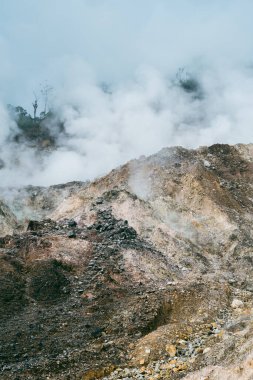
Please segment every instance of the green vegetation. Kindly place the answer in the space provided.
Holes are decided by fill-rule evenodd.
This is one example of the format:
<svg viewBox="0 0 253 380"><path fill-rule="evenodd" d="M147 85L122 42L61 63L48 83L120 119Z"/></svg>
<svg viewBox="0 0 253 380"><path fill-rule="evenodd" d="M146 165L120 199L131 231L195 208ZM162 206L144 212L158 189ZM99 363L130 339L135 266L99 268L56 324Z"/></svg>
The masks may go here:
<svg viewBox="0 0 253 380"><path fill-rule="evenodd" d="M14 136L12 136L12 140L18 143L25 144L36 149L53 149L56 147L57 137L60 133L64 133L64 126L57 115L49 106L50 95L53 89L46 81L40 85L39 97L34 91L34 101L32 102L33 112L33 116L27 112L28 111L21 106L8 105L8 110L11 118L16 122L17 130ZM37 117L39 108L43 110Z"/></svg>
<svg viewBox="0 0 253 380"><path fill-rule="evenodd" d="M39 149L46 149L55 148L56 144L56 135L64 131L63 125L56 116L53 111L41 112L39 117L36 117L36 112L33 118L22 106L16 106L8 105L8 110L10 115L12 119L16 121L18 129L17 133L13 137L14 141L18 143L25 143L30 146L35 147Z"/></svg>
<svg viewBox="0 0 253 380"><path fill-rule="evenodd" d="M180 87L187 93L191 94L196 99L201 99L203 96L203 90L202 90L200 82L191 74L184 69L185 68L180 68L177 73L176 76L176 84Z"/></svg>

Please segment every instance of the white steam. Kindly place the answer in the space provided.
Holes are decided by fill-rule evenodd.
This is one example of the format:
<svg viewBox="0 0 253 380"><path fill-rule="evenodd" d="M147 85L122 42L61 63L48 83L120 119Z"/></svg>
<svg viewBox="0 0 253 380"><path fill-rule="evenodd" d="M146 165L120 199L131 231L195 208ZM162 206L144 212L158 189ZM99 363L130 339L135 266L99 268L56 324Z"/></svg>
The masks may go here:
<svg viewBox="0 0 253 380"><path fill-rule="evenodd" d="M110 86L106 90L96 83L95 79L81 79L69 82L55 94L54 107L60 119L64 122L66 134L58 136L57 149L47 154L42 153L38 155L33 148L15 144L7 141L14 127L3 107L0 108L0 159L5 162L5 167L0 170L0 181L2 186L30 184L39 185L47 185L74 180L87 180L103 174L120 164L144 154L149 155L166 146L181 145L185 147L195 147L217 143L248 143L253 141L253 69L249 68L237 70L200 70L196 76L201 86L201 93L188 92L173 83L171 78L154 69L140 68L133 81Z"/></svg>

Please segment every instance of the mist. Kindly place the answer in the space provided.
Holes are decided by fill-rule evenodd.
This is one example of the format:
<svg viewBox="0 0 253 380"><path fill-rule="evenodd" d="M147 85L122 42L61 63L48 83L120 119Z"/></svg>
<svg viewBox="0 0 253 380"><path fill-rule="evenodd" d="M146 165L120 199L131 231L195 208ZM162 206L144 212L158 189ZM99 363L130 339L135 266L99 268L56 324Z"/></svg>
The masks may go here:
<svg viewBox="0 0 253 380"><path fill-rule="evenodd" d="M3 0L1 5L0 30L1 65L0 74L1 91L0 122L0 181L2 186L39 185L50 185L69 181L93 179L126 162L141 155L149 155L167 146L179 145L190 148L217 143L252 143L253 108L252 24L251 19L253 4L249 1L217 1L211 2L194 0L173 2L161 0L156 1L120 2L113 0L103 1L75 0L71 5L66 0L33 4L31 0L9 2ZM56 149L49 151L40 151L26 144L18 144L11 138L16 134L17 127L6 111L7 103L24 106L30 113L34 94L45 79L54 87L49 106L64 125L65 133L60 135L54 125L49 126L56 140ZM184 67L183 80L194 79L198 87L190 90L182 86L177 74L180 67ZM41 99L38 104L43 107Z"/></svg>

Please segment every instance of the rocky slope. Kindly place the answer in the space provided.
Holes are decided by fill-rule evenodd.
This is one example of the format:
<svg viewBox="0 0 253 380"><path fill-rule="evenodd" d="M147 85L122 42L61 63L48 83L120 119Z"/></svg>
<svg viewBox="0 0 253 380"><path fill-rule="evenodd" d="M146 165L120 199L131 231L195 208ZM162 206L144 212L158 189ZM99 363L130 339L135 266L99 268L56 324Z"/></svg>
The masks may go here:
<svg viewBox="0 0 253 380"><path fill-rule="evenodd" d="M253 379L253 241L252 230L253 208L253 145L214 145L196 150L177 148L164 149L155 155L134 160L91 183L73 183L47 188L2 189L0 208L0 370L0 379L180 379Z"/></svg>

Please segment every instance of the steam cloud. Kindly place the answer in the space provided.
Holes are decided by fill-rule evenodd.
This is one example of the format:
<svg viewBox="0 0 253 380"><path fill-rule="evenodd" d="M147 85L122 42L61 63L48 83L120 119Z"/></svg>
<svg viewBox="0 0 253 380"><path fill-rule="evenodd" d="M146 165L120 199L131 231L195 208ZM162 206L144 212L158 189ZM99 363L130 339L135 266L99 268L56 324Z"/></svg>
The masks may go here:
<svg viewBox="0 0 253 380"><path fill-rule="evenodd" d="M140 68L133 81L110 87L98 85L95 80L84 80L59 90L54 99L54 109L65 125L66 135L57 135L57 149L47 154L37 154L33 148L12 143L8 140L15 131L15 123L9 119L7 111L1 105L0 112L0 159L6 164L0 171L0 183L8 186L29 184L40 185L49 185L74 180L87 180L104 174L116 166L141 155L149 155L166 146L181 145L185 147L195 147L219 142L226 143L247 143L253 140L253 110L252 106L253 94L253 69L247 68L239 71L231 70L222 71L202 70L195 74L199 87L194 91L186 91L174 83L172 79L151 68Z"/></svg>
<svg viewBox="0 0 253 380"><path fill-rule="evenodd" d="M0 180L2 186L17 186L26 184L47 185L74 180L92 179L133 158L151 154L166 146L181 145L189 148L216 143L247 143L252 141L253 108L252 29L252 18L253 4L251 0L215 0L211 2L195 0L164 1L140 0L136 2L109 0L61 0L37 2L32 0L18 1L1 0L0 21L0 51L1 63L0 74L2 107L0 105ZM32 92L46 79L54 88L54 97L51 101L51 106L65 126L66 134L58 134L54 125L49 126L57 141L57 149L46 154L26 145L11 142L17 128L2 105L9 103L22 106L30 112ZM198 93L185 91L174 83L177 70L182 65L198 80L200 87ZM110 85L100 86L103 79Z"/></svg>

